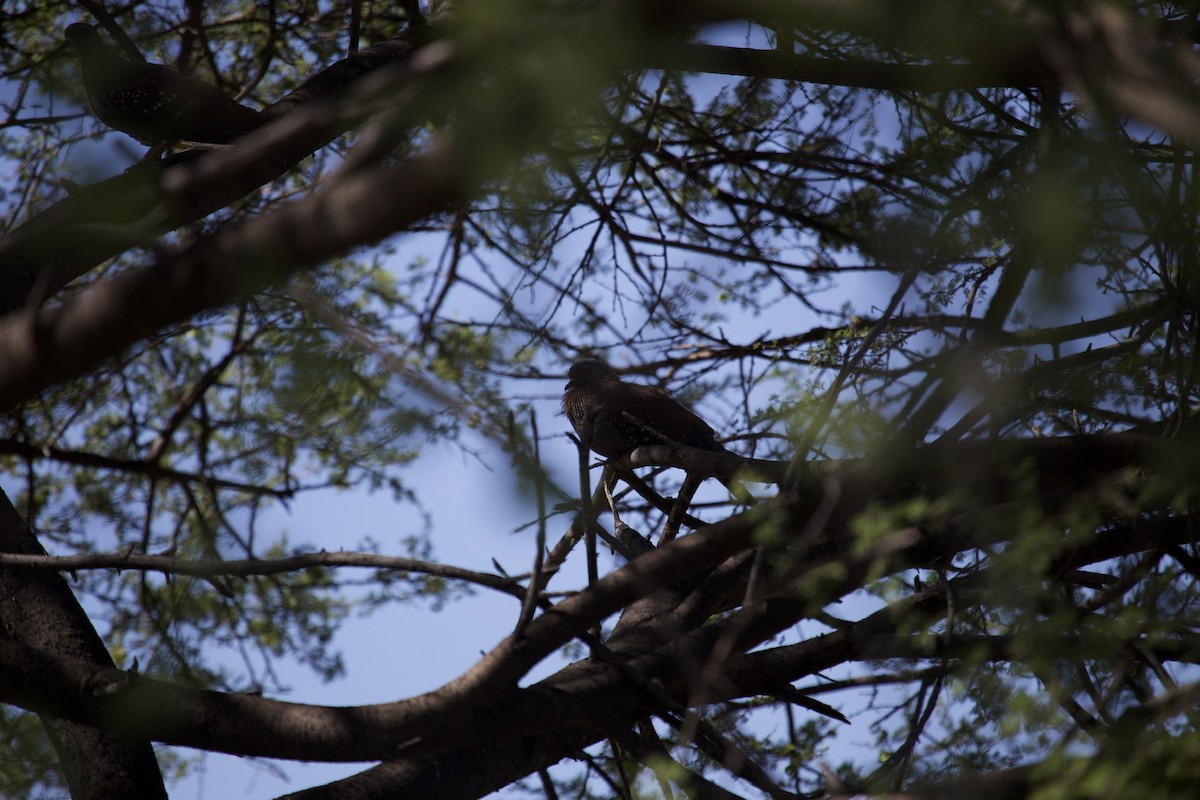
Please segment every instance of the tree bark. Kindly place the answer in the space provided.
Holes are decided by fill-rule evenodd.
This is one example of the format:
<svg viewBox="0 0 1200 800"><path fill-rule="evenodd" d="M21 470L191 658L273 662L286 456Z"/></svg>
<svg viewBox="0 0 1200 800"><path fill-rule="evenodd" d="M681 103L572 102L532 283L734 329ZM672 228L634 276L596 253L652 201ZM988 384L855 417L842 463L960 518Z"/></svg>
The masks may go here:
<svg viewBox="0 0 1200 800"><path fill-rule="evenodd" d="M47 652L102 666L113 667L110 655L59 572L0 567L0 636ZM90 726L42 715L42 721L57 751L73 800L124 800L128 798L166 798L166 792L153 750L147 740L134 740ZM0 492L0 552L42 554L46 553L4 493Z"/></svg>

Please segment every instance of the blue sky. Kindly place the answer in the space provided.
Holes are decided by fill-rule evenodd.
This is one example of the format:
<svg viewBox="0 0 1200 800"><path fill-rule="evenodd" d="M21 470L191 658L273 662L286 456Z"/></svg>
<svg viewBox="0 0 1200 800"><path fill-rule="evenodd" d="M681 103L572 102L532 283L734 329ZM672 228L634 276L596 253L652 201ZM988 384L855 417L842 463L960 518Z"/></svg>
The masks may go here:
<svg viewBox="0 0 1200 800"><path fill-rule="evenodd" d="M325 685L307 670L283 662L278 669L291 691L280 699L326 705L361 704L391 701L434 689L462 673L511 630L518 612L516 601L482 590L435 613L425 604L391 607L364 617L350 616L341 627L333 645L345 655L346 676ZM533 499L519 494L511 475L508 457L492 443L467 432L470 447L482 453L482 462L447 444L427 445L419 461L404 472L405 479L423 500L432 518L431 533L436 560L449 564L491 572L493 558L512 574L528 570L535 554L533 529L514 533L534 518ZM401 554L400 541L425 526L415 509L396 502L386 493L324 490L299 496L288 510L274 510L261 523L263 531L286 531L290 541L328 550L350 549L368 536L382 543L384 553ZM172 797L205 800L234 797L269 798L357 772L369 765L307 765L279 762L287 781L253 760L209 753L203 768L175 787ZM566 438L567 424L558 411L561 377L537 384L539 425L546 439L540 452L555 481L571 491L577 483L575 446ZM747 341L763 334L793 332L823 321L784 303L763 316L732 317L723 330L731 339ZM825 301L833 309L846 299L864 314L888 301L892 280L856 274L840 282ZM75 163L119 169L127 164L128 140L112 135L101 144L80 144L72 155ZM870 761L876 757L863 731L853 726L842 730L832 762L847 758ZM581 548L550 587L559 590L585 585ZM1070 301L1059 307L1048 305L1039 309L1039 322L1070 322L1078 309ZM737 413L735 408L715 402L698 410L720 429L719 416ZM621 349L615 357L619 362L657 359L662 353ZM1068 277L1068 300L1083 292L1088 276L1076 273ZM530 682L551 673L564 662L552 657L529 675ZM868 611L874 604L860 598L838 610L851 616ZM549 525L551 542L566 528L565 518ZM848 711L856 706L837 696L822 698ZM397 240L405 258L412 259L411 238ZM602 551L601 572L612 570L615 561ZM566 245L555 256L567 260L577 256ZM531 391L531 380L518 387L523 396ZM454 302L471 303L469 296L455 295ZM567 364L540 366L565 372ZM689 256L691 263L704 263L704 256ZM432 247L426 256L435 260L439 253Z"/></svg>

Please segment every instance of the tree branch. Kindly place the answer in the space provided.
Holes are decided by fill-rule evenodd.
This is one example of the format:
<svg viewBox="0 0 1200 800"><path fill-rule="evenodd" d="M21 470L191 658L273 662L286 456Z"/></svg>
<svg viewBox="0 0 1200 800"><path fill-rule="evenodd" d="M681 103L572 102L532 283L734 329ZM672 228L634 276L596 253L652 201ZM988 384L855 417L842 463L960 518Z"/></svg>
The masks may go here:
<svg viewBox="0 0 1200 800"><path fill-rule="evenodd" d="M0 647L14 648L23 664L30 657L80 665L84 672L113 670L111 658L84 612L60 575L48 572L31 575L0 567ZM166 793L149 740L141 737L126 737L70 719L73 715L52 713L41 718L57 751L73 800L105 800L116 797L166 798ZM0 492L0 553L45 556L42 548L4 494ZM4 684L39 683L38 672L9 674L6 667ZM68 688L61 699L69 703L76 697Z"/></svg>
<svg viewBox="0 0 1200 800"><path fill-rule="evenodd" d="M37 445L11 438L0 439L0 453L36 460L43 459L79 466L143 475L149 478L167 480L183 484L196 484L258 496L267 495L283 499L293 497L296 488L279 489L220 478L198 473L179 471L147 460L116 458L99 454L71 450L49 445Z"/></svg>
<svg viewBox="0 0 1200 800"><path fill-rule="evenodd" d="M426 40L426 29L417 27L329 66L263 113L275 122L244 138L236 148L204 154L194 162L166 168L152 162L140 164L120 176L87 186L17 227L0 241L0 314L38 304L93 267L156 236L202 218L275 179L352 126L358 117L334 112L333 105L359 77L384 66L409 60Z"/></svg>
<svg viewBox="0 0 1200 800"><path fill-rule="evenodd" d="M96 554L61 556L0 552L0 566L61 571L100 569L134 570L209 578L262 576L293 572L316 567L351 567L383 569L432 575L472 583L521 599L525 591L520 583L521 576L503 576L415 559L362 552L318 552L273 559L203 560L182 559L170 556L129 553Z"/></svg>

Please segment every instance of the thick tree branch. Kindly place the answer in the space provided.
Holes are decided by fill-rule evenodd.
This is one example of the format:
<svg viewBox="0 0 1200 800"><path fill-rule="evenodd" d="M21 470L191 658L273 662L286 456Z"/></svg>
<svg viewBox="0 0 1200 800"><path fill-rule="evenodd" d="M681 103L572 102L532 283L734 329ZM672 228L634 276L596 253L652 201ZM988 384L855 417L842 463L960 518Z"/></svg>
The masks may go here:
<svg viewBox="0 0 1200 800"><path fill-rule="evenodd" d="M367 73L410 58L425 41L428 29L418 27L330 66L263 113L275 122L241 141L237 148L204 155L195 162L167 169L152 163L139 165L124 174L84 188L21 225L0 240L0 314L40 303L71 281L107 259L151 240L156 236L202 218L275 179L356 123L359 116L334 112L334 102L346 93L347 87Z"/></svg>
<svg viewBox="0 0 1200 800"><path fill-rule="evenodd" d="M510 733L533 733L644 709L638 695L625 691L621 676L584 661L527 690L513 688L533 665L607 616L662 588L701 573L751 546L759 515L798 530L810 516L818 495L800 494L756 507L753 512L725 520L644 555L532 620L520 637L510 637L484 656L474 668L437 691L406 700L365 707L330 709L245 696L190 690L121 672L22 651L17 644L7 651L16 666L31 665L0 691L1 700L156 740L251 755L324 760L384 759L401 752L431 752ZM853 550L854 540L845 534L845 524L879 493L876 479L842 476L845 507L830 515L825 543L808 551L803 566L768 596L762 615L744 628L736 643L739 653L803 618L808 608L826 604L859 587L873 575L892 572L922 560L983 544L956 533L953 541L904 531L865 550ZM631 637L615 632L607 645L640 674L686 692L679 664L702 664L729 623L728 619L685 634L715 612L729 591L720 583L702 604L673 600L665 608L621 622ZM1137 448L1119 440L1111 445L1106 470L1117 470L1139 457ZM1085 487L1095 478L1092 470L1074 470L1045 486L1052 495L1063 490L1062 481ZM1075 449L1074 457L1095 456L1105 448L1082 437L1058 443L1063 450ZM1004 501L1003 482L997 481L991 503ZM97 687L79 702L64 701L78 696L81 687ZM848 656L826 648L824 655ZM1007 460L994 467L1004 473ZM1036 449L1044 439L1027 443ZM823 568L837 563L835 573Z"/></svg>
<svg viewBox="0 0 1200 800"><path fill-rule="evenodd" d="M103 360L170 324L189 318L200 311L224 305L363 243L376 240L448 206L466 187L462 161L444 141L422 156L388 169L349 175L309 198L220 232L177 257L92 287L54 307L27 309L0 319L0 405L6 409L44 388L87 372Z"/></svg>
<svg viewBox="0 0 1200 800"><path fill-rule="evenodd" d="M78 664L84 673L112 669L112 660L84 612L60 575L48 572L31 575L0 566L0 649L11 648L20 654L55 662ZM52 712L42 720L59 756L73 800L109 800L120 797L166 798L166 792L148 739L123 737L102 729L70 720L71 715ZM46 554L4 494L0 492L0 553L42 556ZM15 686L30 680L35 685L40 679L37 673L8 672L6 665L4 683ZM65 701L74 700L74 694L63 694Z"/></svg>

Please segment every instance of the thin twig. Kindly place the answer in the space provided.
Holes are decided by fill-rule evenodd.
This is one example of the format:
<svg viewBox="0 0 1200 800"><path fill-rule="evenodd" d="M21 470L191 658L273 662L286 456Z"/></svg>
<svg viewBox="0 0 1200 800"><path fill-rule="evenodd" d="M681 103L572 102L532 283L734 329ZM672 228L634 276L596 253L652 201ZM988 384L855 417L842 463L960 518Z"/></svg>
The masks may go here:
<svg viewBox="0 0 1200 800"><path fill-rule="evenodd" d="M544 473L541 468L539 438L536 411L531 409L530 414L534 460L537 468L533 471L537 508L537 528L535 558L525 597L514 633L515 638L522 636L526 627L532 619L537 605L537 599L542 589L542 568L545 554L546 526Z"/></svg>
<svg viewBox="0 0 1200 800"><path fill-rule="evenodd" d="M204 560L184 559L171 556L128 553L105 553L69 556L56 556L13 553L0 553L0 566L69 571L88 569L126 569L207 578L265 576L297 571L317 567L354 567L384 569L433 575L460 580L493 589L520 599L524 599L525 591L520 582L521 576L508 577L415 559L362 552L315 552L274 559Z"/></svg>

